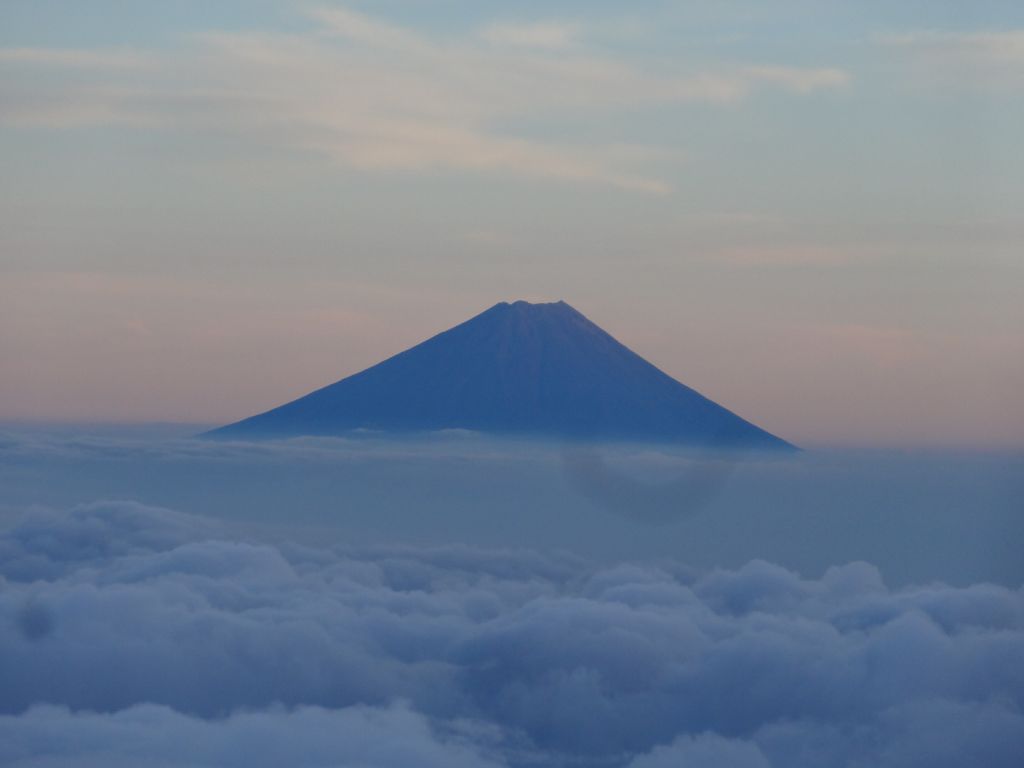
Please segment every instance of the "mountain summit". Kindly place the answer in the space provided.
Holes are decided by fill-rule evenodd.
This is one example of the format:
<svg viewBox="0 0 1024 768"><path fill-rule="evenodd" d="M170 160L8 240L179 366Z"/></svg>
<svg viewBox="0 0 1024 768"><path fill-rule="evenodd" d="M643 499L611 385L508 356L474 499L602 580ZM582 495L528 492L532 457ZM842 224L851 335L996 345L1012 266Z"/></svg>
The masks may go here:
<svg viewBox="0 0 1024 768"><path fill-rule="evenodd" d="M359 429L404 433L452 429L463 429L509 435L671 442L705 447L786 449L792 446L683 385L628 349L565 302L541 303L502 302L468 320L374 366L279 407L207 433L208 437L251 438L341 434Z"/></svg>

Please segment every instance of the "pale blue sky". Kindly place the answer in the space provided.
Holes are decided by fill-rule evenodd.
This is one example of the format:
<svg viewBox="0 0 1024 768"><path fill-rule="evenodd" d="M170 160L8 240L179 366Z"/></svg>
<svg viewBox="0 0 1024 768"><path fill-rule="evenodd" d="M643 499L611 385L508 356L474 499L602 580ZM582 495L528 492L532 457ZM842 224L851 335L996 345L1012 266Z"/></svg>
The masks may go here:
<svg viewBox="0 0 1024 768"><path fill-rule="evenodd" d="M473 2L397 0L346 4L273 2L57 2L13 0L0 7L0 325L0 419L181 420L224 422L264 409L366 366L501 300L563 298L665 370L774 432L796 442L1024 443L1024 221L1019 210L1024 196L1024 8L1018 3Z"/></svg>

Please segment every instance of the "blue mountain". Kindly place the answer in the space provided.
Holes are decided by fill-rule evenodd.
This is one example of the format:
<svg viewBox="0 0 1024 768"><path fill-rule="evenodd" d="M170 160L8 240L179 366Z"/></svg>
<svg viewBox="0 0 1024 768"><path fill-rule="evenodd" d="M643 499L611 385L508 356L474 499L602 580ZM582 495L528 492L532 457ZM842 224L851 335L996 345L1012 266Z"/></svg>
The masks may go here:
<svg viewBox="0 0 1024 768"><path fill-rule="evenodd" d="M279 407L206 433L210 437L247 439L309 435L339 435L358 430L411 433L451 429L463 429L496 434L593 440L657 441L718 448L793 449L789 443L765 431L687 387L638 356L565 302L541 303L515 302L498 304L468 320L374 366Z"/></svg>

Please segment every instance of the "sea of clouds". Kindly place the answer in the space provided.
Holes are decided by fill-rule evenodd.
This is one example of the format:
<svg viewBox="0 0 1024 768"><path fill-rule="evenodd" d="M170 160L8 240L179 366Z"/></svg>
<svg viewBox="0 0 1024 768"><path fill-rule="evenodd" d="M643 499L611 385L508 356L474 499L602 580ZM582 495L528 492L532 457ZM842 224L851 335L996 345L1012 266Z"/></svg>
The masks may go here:
<svg viewBox="0 0 1024 768"><path fill-rule="evenodd" d="M719 457L670 455L645 447L606 453L481 442L459 435L427 442L295 441L279 444L221 444L174 438L37 434L0 436L0 765L25 766L574 766L657 767L1017 766L1024 751L1024 597L1020 575L1019 456L842 456L820 453L785 460L753 457L730 465Z"/></svg>
<svg viewBox="0 0 1024 768"><path fill-rule="evenodd" d="M32 510L0 537L0 765L80 765L623 766L929 766L1017 766L1024 751L1024 592L998 585L886 587L875 568L862 562L833 567L814 580L756 559L739 568L697 572L673 561L597 565L572 555L465 547L325 547L244 540L216 520L130 502L100 502L61 511Z"/></svg>

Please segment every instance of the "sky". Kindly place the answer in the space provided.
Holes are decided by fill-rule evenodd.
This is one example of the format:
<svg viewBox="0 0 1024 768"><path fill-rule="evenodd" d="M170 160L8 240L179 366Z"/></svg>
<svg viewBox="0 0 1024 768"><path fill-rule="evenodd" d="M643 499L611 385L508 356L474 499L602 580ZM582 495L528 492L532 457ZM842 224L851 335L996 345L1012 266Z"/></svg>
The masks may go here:
<svg viewBox="0 0 1024 768"><path fill-rule="evenodd" d="M1024 444L1024 216L1024 158L1018 136L1024 121L1024 9L1016 2L519 2L383 0L374 3L7 0L0 9L0 421L224 422L264 410L370 365L505 299L565 300L662 369L761 426L796 443L987 446Z"/></svg>

